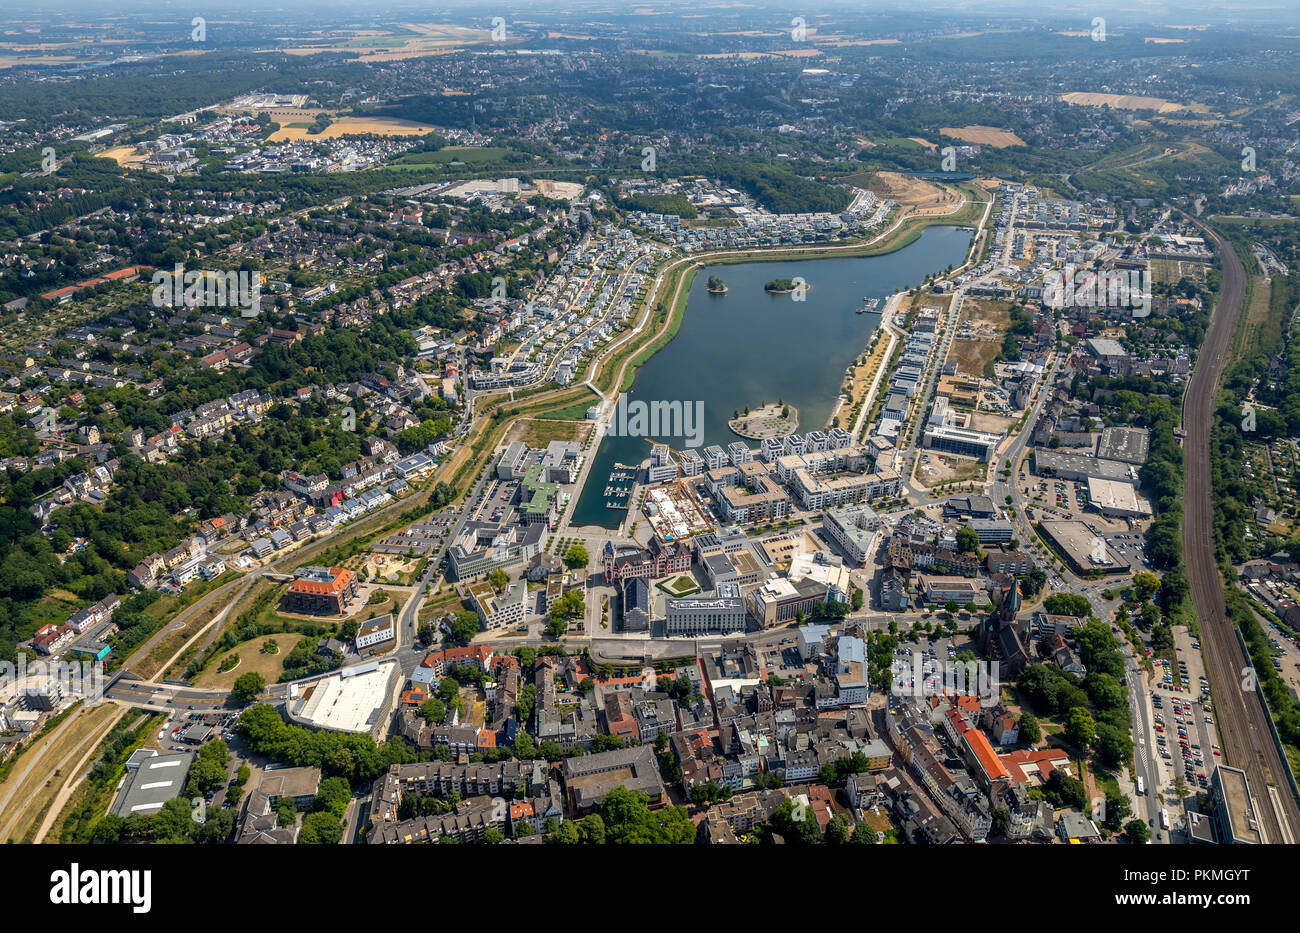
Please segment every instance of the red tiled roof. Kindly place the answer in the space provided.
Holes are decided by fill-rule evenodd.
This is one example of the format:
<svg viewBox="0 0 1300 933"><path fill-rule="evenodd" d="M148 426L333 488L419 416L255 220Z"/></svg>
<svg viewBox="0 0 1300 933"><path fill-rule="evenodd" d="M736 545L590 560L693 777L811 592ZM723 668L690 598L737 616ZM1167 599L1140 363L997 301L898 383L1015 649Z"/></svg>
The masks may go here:
<svg viewBox="0 0 1300 933"><path fill-rule="evenodd" d="M976 759L990 781L1000 778L1010 779L1011 775L993 750L988 740L980 730L970 729L963 734L963 738L974 755Z"/></svg>
<svg viewBox="0 0 1300 933"><path fill-rule="evenodd" d="M290 586L289 592L297 594L336 595L346 588L355 579L355 575L352 571L345 568L336 568L330 567L330 571L333 576L333 580L329 582L301 579L295 579Z"/></svg>

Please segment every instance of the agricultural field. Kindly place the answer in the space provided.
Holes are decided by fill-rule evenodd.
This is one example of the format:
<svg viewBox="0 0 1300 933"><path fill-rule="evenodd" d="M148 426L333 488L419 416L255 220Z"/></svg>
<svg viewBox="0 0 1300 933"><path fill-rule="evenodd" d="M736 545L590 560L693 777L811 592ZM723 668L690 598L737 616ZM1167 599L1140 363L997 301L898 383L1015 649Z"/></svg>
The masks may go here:
<svg viewBox="0 0 1300 933"><path fill-rule="evenodd" d="M421 136L433 131L437 128L431 125L403 119L384 117L355 117L346 116L337 118L320 134L308 134L306 125L283 125L268 138L268 142L274 143L292 141L332 139L350 135Z"/></svg>
<svg viewBox="0 0 1300 933"><path fill-rule="evenodd" d="M1161 98L1105 93L1081 92L1070 92L1061 96L1061 100L1074 105L1133 110L1154 110L1161 113L1189 110L1195 112L1208 112L1208 108L1200 104L1186 105Z"/></svg>
<svg viewBox="0 0 1300 933"><path fill-rule="evenodd" d="M487 30L443 24L426 24L404 23L399 26L401 31L352 30L322 37L305 45L285 46L267 50L293 55L313 55L326 52L341 52L356 53L358 62L367 63L391 62L458 51L467 45L475 45L491 41L491 33Z"/></svg>
<svg viewBox="0 0 1300 933"><path fill-rule="evenodd" d="M1027 145L1020 137L1013 132L1003 130L987 126L972 125L961 128L945 127L940 130L943 135L961 140L973 144L989 146L995 148L1002 148Z"/></svg>

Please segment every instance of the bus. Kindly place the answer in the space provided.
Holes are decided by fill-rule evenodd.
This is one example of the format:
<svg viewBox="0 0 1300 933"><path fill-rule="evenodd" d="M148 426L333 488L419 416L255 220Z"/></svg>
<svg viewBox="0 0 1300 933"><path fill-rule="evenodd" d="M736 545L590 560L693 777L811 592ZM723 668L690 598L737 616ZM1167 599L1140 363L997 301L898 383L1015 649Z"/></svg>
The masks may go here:
<svg viewBox="0 0 1300 933"><path fill-rule="evenodd" d="M1160 816L1162 830L1163 829L1167 831L1170 827L1169 816L1167 808L1162 808Z"/></svg>
<svg viewBox="0 0 1300 933"><path fill-rule="evenodd" d="M1138 775L1136 785L1136 791L1138 795L1144 795L1145 791L1144 786L1144 781L1142 777Z"/></svg>

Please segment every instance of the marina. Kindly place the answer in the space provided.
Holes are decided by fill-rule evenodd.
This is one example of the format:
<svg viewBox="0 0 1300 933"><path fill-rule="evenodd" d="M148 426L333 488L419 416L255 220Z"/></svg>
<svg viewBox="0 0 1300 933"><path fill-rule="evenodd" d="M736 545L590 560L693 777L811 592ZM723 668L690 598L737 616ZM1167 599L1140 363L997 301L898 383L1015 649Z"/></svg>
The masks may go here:
<svg viewBox="0 0 1300 933"><path fill-rule="evenodd" d="M626 510L635 484L636 468L622 463L614 463L614 469L610 472L603 495L606 509Z"/></svg>

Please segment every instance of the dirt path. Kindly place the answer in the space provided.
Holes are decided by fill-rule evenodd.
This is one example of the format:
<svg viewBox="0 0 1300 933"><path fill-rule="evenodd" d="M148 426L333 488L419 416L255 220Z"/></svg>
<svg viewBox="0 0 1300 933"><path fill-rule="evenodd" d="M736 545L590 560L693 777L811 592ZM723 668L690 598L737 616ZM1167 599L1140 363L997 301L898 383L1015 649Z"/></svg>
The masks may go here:
<svg viewBox="0 0 1300 933"><path fill-rule="evenodd" d="M33 839L34 844L42 843L61 813L69 797L88 775L88 766L100 743L87 743L87 748L73 769L72 774L64 784L47 810ZM127 711L126 707L118 707L113 716L101 726L105 733L110 732ZM59 763L57 770L62 770L66 761L76 750Z"/></svg>

